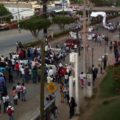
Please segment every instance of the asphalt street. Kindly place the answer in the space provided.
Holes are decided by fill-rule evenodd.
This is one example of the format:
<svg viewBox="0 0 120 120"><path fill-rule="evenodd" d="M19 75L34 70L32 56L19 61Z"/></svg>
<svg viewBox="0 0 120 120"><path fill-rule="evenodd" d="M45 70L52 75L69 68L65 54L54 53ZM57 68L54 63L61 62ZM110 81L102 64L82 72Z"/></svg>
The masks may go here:
<svg viewBox="0 0 120 120"><path fill-rule="evenodd" d="M16 29L14 30L0 31L0 54L8 55L8 51L10 52L14 52L15 50L15 46L17 41L22 41L20 42L26 43L32 41L33 41L34 38L33 37L30 32L25 30L21 30L21 33L19 33L18 29ZM58 26L56 25L51 26L48 30L48 34L52 32L53 31L56 33L60 32L60 30ZM44 32L40 31L39 36L39 38L42 38L43 37L43 33ZM110 21L114 21L116 22L120 20L120 17L116 18ZM70 26L65 27L67 28ZM102 24L101 25L102 27ZM117 37L118 39L118 36Z"/></svg>
<svg viewBox="0 0 120 120"><path fill-rule="evenodd" d="M16 44L17 41L21 41L22 43L26 43L34 40L33 36L32 35L29 31L23 30L22 29L20 34L18 30L19 29L16 29L12 30L0 31L0 54L8 55L8 51L10 52L14 52ZM60 32L60 30L58 26L56 25L52 26L48 29L48 33L49 35L52 31L56 31L54 32L56 33ZM43 31L40 31L39 36L40 39L44 38L43 37Z"/></svg>

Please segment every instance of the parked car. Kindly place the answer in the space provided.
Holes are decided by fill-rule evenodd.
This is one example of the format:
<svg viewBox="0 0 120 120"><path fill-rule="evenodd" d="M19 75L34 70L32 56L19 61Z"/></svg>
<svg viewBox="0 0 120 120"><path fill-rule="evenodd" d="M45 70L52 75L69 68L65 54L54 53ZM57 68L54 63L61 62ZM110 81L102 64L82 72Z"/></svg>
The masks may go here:
<svg viewBox="0 0 120 120"><path fill-rule="evenodd" d="M16 22L9 22L11 23L6 23L0 24L0 31L13 29L17 29L18 27L18 23Z"/></svg>
<svg viewBox="0 0 120 120"><path fill-rule="evenodd" d="M75 47L75 45L79 46L80 45L80 41L76 39L67 39L65 42L67 47L71 48L72 49L76 48Z"/></svg>
<svg viewBox="0 0 120 120"><path fill-rule="evenodd" d="M0 25L0 31L5 30L9 30L9 24L5 23L1 24Z"/></svg>

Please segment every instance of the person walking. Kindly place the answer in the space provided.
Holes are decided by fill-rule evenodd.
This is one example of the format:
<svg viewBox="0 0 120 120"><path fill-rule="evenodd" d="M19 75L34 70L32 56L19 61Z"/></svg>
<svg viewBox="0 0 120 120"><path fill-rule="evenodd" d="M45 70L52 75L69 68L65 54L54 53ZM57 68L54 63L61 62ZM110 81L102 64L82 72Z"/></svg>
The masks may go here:
<svg viewBox="0 0 120 120"><path fill-rule="evenodd" d="M15 64L15 69L17 77L19 76L19 63L17 61Z"/></svg>
<svg viewBox="0 0 120 120"><path fill-rule="evenodd" d="M21 86L20 83L17 83L16 89L18 98L19 100L21 96L20 93Z"/></svg>
<svg viewBox="0 0 120 120"><path fill-rule="evenodd" d="M32 70L32 81L33 83L37 83L37 78L38 76L37 71L37 67L35 65Z"/></svg>
<svg viewBox="0 0 120 120"><path fill-rule="evenodd" d="M27 64L24 69L24 78L26 83L29 83L30 77L30 73L29 66Z"/></svg>
<svg viewBox="0 0 120 120"><path fill-rule="evenodd" d="M7 108L7 112L9 119L10 120L14 120L13 115L14 117L14 108L11 104L10 106L10 102Z"/></svg>
<svg viewBox="0 0 120 120"><path fill-rule="evenodd" d="M13 99L15 105L18 105L18 97L15 85L12 89L12 93Z"/></svg>
<svg viewBox="0 0 120 120"><path fill-rule="evenodd" d="M80 78L80 84L81 88L83 88L85 83L85 75L82 71L79 76Z"/></svg>
<svg viewBox="0 0 120 120"><path fill-rule="evenodd" d="M75 107L78 105L76 105L74 97L71 97L71 99L69 105L69 111L70 119L74 116L75 112Z"/></svg>
<svg viewBox="0 0 120 120"><path fill-rule="evenodd" d="M26 91L27 93L26 86L23 84L25 83L22 83L21 88L21 97L22 101L26 101Z"/></svg>
<svg viewBox="0 0 120 120"><path fill-rule="evenodd" d="M92 76L93 80L92 78L93 82L93 86L95 82L95 81L97 77L98 72L98 68L96 66L95 68L93 64L92 66Z"/></svg>
<svg viewBox="0 0 120 120"><path fill-rule="evenodd" d="M111 53L113 49L113 45L112 40L109 45L109 49L110 53Z"/></svg>
<svg viewBox="0 0 120 120"><path fill-rule="evenodd" d="M68 87L65 87L64 90L64 96L65 100L67 103L68 105L69 103L69 92Z"/></svg>
<svg viewBox="0 0 120 120"><path fill-rule="evenodd" d="M104 55L103 62L103 69L105 70L107 66L107 59L108 61L107 55Z"/></svg>
<svg viewBox="0 0 120 120"><path fill-rule="evenodd" d="M9 102L9 97L7 93L5 94L4 94L2 98L4 109L4 114L6 111L7 106L8 108Z"/></svg>

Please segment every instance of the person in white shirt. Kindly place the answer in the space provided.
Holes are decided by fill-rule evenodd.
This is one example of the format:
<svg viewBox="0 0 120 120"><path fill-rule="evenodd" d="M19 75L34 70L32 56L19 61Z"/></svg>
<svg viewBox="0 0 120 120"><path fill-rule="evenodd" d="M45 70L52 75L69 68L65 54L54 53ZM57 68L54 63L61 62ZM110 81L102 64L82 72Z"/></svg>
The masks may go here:
<svg viewBox="0 0 120 120"><path fill-rule="evenodd" d="M80 78L80 84L83 89L85 82L85 74L82 72L81 71Z"/></svg>
<svg viewBox="0 0 120 120"><path fill-rule="evenodd" d="M24 67L22 66L20 69L21 75L22 77L22 79L25 73L24 71Z"/></svg>
<svg viewBox="0 0 120 120"><path fill-rule="evenodd" d="M36 63L34 62L36 61L32 61L32 67L33 69Z"/></svg>
<svg viewBox="0 0 120 120"><path fill-rule="evenodd" d="M77 51L77 44L74 44L74 50Z"/></svg>
<svg viewBox="0 0 120 120"><path fill-rule="evenodd" d="M4 62L5 60L4 56L2 55L0 58L1 58L1 62Z"/></svg>
<svg viewBox="0 0 120 120"><path fill-rule="evenodd" d="M17 83L16 89L18 97L19 100L20 98L20 91L21 87L20 83Z"/></svg>
<svg viewBox="0 0 120 120"><path fill-rule="evenodd" d="M54 74L54 72L52 68L51 67L48 71L48 76L53 76Z"/></svg>
<svg viewBox="0 0 120 120"><path fill-rule="evenodd" d="M14 69L15 63L16 62L15 59L11 59L12 65L13 70Z"/></svg>
<svg viewBox="0 0 120 120"><path fill-rule="evenodd" d="M9 98L8 94L4 94L2 98L4 108L4 112L6 112L6 110L9 104Z"/></svg>
<svg viewBox="0 0 120 120"><path fill-rule="evenodd" d="M45 45L45 51L48 51L48 45Z"/></svg>

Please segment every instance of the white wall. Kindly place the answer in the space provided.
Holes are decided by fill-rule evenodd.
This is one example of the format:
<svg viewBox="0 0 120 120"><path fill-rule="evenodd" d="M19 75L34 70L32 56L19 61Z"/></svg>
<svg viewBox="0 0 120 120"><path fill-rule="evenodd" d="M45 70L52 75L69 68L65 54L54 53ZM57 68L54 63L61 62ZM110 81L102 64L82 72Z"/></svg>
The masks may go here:
<svg viewBox="0 0 120 120"><path fill-rule="evenodd" d="M21 21L23 19L34 15L34 11L32 9L28 8L23 8L9 7L5 7L12 13L13 17L12 21L20 19Z"/></svg>

